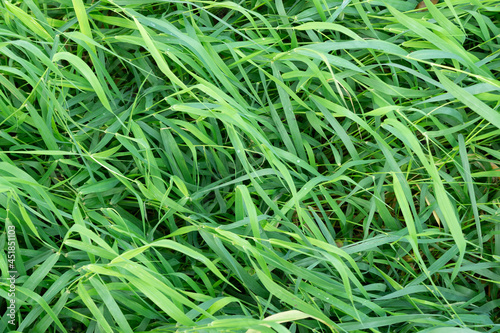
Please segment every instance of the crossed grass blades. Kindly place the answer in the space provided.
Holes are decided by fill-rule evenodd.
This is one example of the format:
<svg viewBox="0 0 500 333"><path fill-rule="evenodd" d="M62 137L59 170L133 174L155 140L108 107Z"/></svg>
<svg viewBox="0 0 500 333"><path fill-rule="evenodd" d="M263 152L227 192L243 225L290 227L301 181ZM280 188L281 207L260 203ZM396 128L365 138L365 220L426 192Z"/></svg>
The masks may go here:
<svg viewBox="0 0 500 333"><path fill-rule="evenodd" d="M6 248L6 225L17 227L17 315L15 328L2 316L0 331L37 332L447 332L499 332L500 230L500 113L500 1L425 0L428 11L415 11L416 1L380 0L245 1L235 2L131 0L26 0L14 2L1 2L0 35L0 215L2 222L1 248ZM7 303L8 273L6 251L0 257L2 310Z"/></svg>

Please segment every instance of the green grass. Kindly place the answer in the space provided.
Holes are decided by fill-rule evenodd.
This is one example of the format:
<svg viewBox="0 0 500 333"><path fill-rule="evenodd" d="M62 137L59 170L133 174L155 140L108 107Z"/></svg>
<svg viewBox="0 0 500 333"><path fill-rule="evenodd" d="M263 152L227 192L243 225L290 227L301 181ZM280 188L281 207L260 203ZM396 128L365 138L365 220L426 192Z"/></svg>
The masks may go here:
<svg viewBox="0 0 500 333"><path fill-rule="evenodd" d="M243 0L238 2L130 0L28 0L13 2L2 0L0 7L0 218L2 222L0 269L0 332L427 332L439 333L499 332L500 324L500 0L444 0L435 5L426 0L428 11L415 11L417 0L326 1ZM3 313L9 301L8 225L16 227L16 325Z"/></svg>

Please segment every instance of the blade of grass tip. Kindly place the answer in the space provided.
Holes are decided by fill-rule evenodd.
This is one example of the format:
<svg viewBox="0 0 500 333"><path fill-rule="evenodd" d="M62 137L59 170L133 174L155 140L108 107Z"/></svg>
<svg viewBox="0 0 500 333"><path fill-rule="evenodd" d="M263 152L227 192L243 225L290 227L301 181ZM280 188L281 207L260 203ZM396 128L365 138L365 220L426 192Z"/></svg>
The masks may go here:
<svg viewBox="0 0 500 333"><path fill-rule="evenodd" d="M339 24L332 23L328 22L308 22L298 26L293 28L293 29L298 30L332 30L341 32L355 40L362 40L364 39L350 29Z"/></svg>
<svg viewBox="0 0 500 333"><path fill-rule="evenodd" d="M298 310L290 310L271 315L263 319L263 322L270 322L278 324L281 323L292 322L308 318L312 318L317 319L310 315ZM263 332L260 330L250 329L245 332L248 333L256 333ZM285 328L281 330L275 330L278 332L291 332ZM275 332L273 329L271 332Z"/></svg>
<svg viewBox="0 0 500 333"><path fill-rule="evenodd" d="M21 287L17 287L16 290L17 291L21 293L26 297L23 298L28 298L28 297L36 301L47 313L50 317L63 332L67 333L66 329L65 328L59 319L54 312L50 307L48 304L41 296L34 292L25 288Z"/></svg>
<svg viewBox="0 0 500 333"><path fill-rule="evenodd" d="M314 5L322 21L325 22L327 19L321 3L320 0L313 0Z"/></svg>
<svg viewBox="0 0 500 333"><path fill-rule="evenodd" d="M398 176L395 174L393 174L393 186L397 201L400 207L404 217L406 225L408 229L410 243L412 247L414 254L418 257L419 261L422 261L419 251L418 244L417 234L415 224L407 199L405 195Z"/></svg>
<svg viewBox="0 0 500 333"><path fill-rule="evenodd" d="M41 319L37 320L37 324L33 329L33 333L43 332L47 332L50 325L54 322L59 326L59 323L55 319L59 320L58 316L63 308L65 307L68 300L70 294L69 290L65 290L67 291L62 292L60 297L57 301L52 308L53 315L48 313L46 316ZM22 332L21 328L17 329Z"/></svg>
<svg viewBox="0 0 500 333"><path fill-rule="evenodd" d="M166 190L162 177L155 158L152 152L152 150L144 133L138 124L130 120L131 125L131 129L136 139L138 145L144 153L147 161L148 173L151 175L152 181L156 188L164 193Z"/></svg>
<svg viewBox="0 0 500 333"><path fill-rule="evenodd" d="M498 128L500 128L500 112L495 110L491 108L483 102L476 97L471 94L464 89L460 87L453 82L444 75L441 70L436 69L435 72L440 82L441 82L448 92L483 118Z"/></svg>
<svg viewBox="0 0 500 333"><path fill-rule="evenodd" d="M22 48L36 56L40 62L42 64L46 66L52 71L53 71L57 74L62 76L62 74L59 70L55 65L56 64L52 63L48 56L33 44L29 42L21 40L17 40L15 41L9 41L12 45L16 45L17 47Z"/></svg>
<svg viewBox="0 0 500 333"><path fill-rule="evenodd" d="M48 304L52 303L54 298L59 297L58 301L52 308L54 313L57 315L65 304L69 294L67 288L69 281L79 274L74 270L68 270L56 278L51 284L48 290L43 294L43 298ZM34 308L28 315L25 316L24 319L18 327L19 331L23 332L29 327L33 327L35 321L38 322L37 326L44 322L52 323L51 316L47 314L43 320L39 320L39 316L43 313L43 308L39 306ZM38 331L35 328L35 332L45 332L44 328Z"/></svg>
<svg viewBox="0 0 500 333"><path fill-rule="evenodd" d="M48 23L48 16L45 16L40 9L38 4L36 4L31 0L26 0L22 2L25 3L31 11L33 16L36 18L47 31L51 36L54 36L54 32L51 28Z"/></svg>
<svg viewBox="0 0 500 333"><path fill-rule="evenodd" d="M322 113L330 125L336 135L339 136L349 153L354 160L359 160L360 158L351 138L344 129L341 125L335 118L332 114L332 112L327 109L322 103L315 100L313 100Z"/></svg>
<svg viewBox="0 0 500 333"><path fill-rule="evenodd" d="M188 161L183 154L173 136L170 129L166 128L161 128L160 133L167 160L172 168L174 175L178 175L179 178L183 179L189 183L193 183L193 175L191 174L187 163Z"/></svg>
<svg viewBox="0 0 500 333"><path fill-rule="evenodd" d="M99 14L93 13L94 14L89 14L89 15L93 20L105 23L107 24L132 30L137 30L137 26L134 23L134 22L128 19L117 17L107 16Z"/></svg>
<svg viewBox="0 0 500 333"><path fill-rule="evenodd" d="M105 52L113 54L115 56L119 56L111 50L105 48L100 44L95 41L91 38L82 33L77 31L74 31L63 34L67 37L78 44L78 47L87 50L90 56L91 61L94 66L94 70L98 77L101 82L106 82L110 85L112 89L115 94L115 99L110 101L116 109L116 103L120 98L123 99L123 96L110 74L103 63L102 63L97 54L95 48L99 48ZM106 94L110 94L108 87L106 85L102 87L106 90ZM69 121L72 121L71 117Z"/></svg>
<svg viewBox="0 0 500 333"><path fill-rule="evenodd" d="M290 26L290 22L288 20L289 15L287 14L282 0L276 0L275 2L276 8L278 12L282 24L288 27ZM286 29L288 34L289 34L291 41L291 48L293 49L297 47L298 45L297 37L294 30L292 29Z"/></svg>
<svg viewBox="0 0 500 333"><path fill-rule="evenodd" d="M456 263L454 271L452 275L452 280L454 280L458 273L464 257L466 248L466 242L459 222L456 215L456 210L452 205L433 160L429 161L426 157L418 141L410 130L401 123L394 119L386 119L382 126L386 128L405 143L418 157L431 177L436 194L436 199L450 231L458 247L460 254L459 258ZM396 128L396 131L391 130Z"/></svg>
<svg viewBox="0 0 500 333"><path fill-rule="evenodd" d="M464 43L465 37L464 33L454 24L450 22L442 12L430 0L424 0L426 7L439 25L451 33L449 35L457 39L461 45Z"/></svg>
<svg viewBox="0 0 500 333"><path fill-rule="evenodd" d="M150 247L161 247L170 249L176 251L181 252L185 255L195 259L201 262L207 266L216 276L220 278L225 282L231 285L215 265L205 256L199 252L185 245L180 244L171 240L164 240L166 239L157 241L136 249L130 250L117 257L110 262L112 263L116 263L124 261L129 260L138 255Z"/></svg>
<svg viewBox="0 0 500 333"><path fill-rule="evenodd" d="M66 240L63 244L70 247L75 248L90 254L96 255L102 258L110 260L114 259L117 255L105 250L98 246L92 245L87 244L83 242L69 239L71 240Z"/></svg>
<svg viewBox="0 0 500 333"><path fill-rule="evenodd" d="M94 287L97 293L109 310L112 316L118 324L122 331L128 333L132 333L133 331L124 315L121 310L119 305L116 302L113 296L107 287L102 283L101 283L97 277L93 277L89 279L90 284Z"/></svg>
<svg viewBox="0 0 500 333"><path fill-rule="evenodd" d="M153 57L159 68L171 81L171 82L175 84L183 89L187 89L187 87L170 69L168 65L163 57L155 46L152 39L144 28L134 16L133 18L135 23L138 28L145 43L145 47L150 53Z"/></svg>
<svg viewBox="0 0 500 333"><path fill-rule="evenodd" d="M80 187L79 190L79 195L85 195L90 194L103 193L111 190L117 186L120 182L119 179L113 178L109 178L111 179L107 179L91 184L86 184ZM96 155L98 154L94 154L94 156Z"/></svg>
<svg viewBox="0 0 500 333"><path fill-rule="evenodd" d="M97 95L99 99L105 108L109 111L114 114L101 84L95 75L87 64L83 60L76 56L68 52L58 52L53 56L52 61L56 62L60 60L65 60L72 64L87 80L90 84Z"/></svg>
<svg viewBox="0 0 500 333"><path fill-rule="evenodd" d="M479 217L479 214L476 201L476 194L474 190L473 179L472 181L470 166L468 158L467 151L465 144L463 135L459 134L458 138L459 150L464 171L465 180L469 194L469 197L476 225L477 234L478 238L478 243L481 255L483 254L483 244L481 224Z"/></svg>
<svg viewBox="0 0 500 333"><path fill-rule="evenodd" d="M131 276L127 276L127 280L137 288L148 298L173 319L180 324L188 326L195 326L195 322L186 315L183 310L176 306L165 294L170 295L176 302L180 302L184 304L191 303L184 297L179 294L171 294L172 289L167 291L166 285L159 285L166 293L161 292L160 289L155 288L152 284L142 279ZM193 304L189 307L196 308L200 312L202 312L208 315L209 314Z"/></svg>
<svg viewBox="0 0 500 333"><path fill-rule="evenodd" d="M80 224L75 224L68 230L62 242L61 247L65 244L71 244L72 247L79 244L80 248L84 243L69 239L68 239L73 232L78 232L82 237L85 236L96 243L100 247L95 247L100 250L100 252L106 253L105 257L112 259L118 256L118 253L100 237L92 231L83 226L79 225Z"/></svg>
<svg viewBox="0 0 500 333"><path fill-rule="evenodd" d="M488 29L486 25L484 20L484 16L482 13L473 11L468 11L470 15L474 17L478 24L480 28L481 36L481 38L485 41L489 40L491 37ZM482 62L487 60L488 59L483 59Z"/></svg>
<svg viewBox="0 0 500 333"><path fill-rule="evenodd" d="M251 226L252 231L255 241L257 248L261 249L262 245L260 242L261 237L260 232L260 225L257 217L257 213L255 209L254 203L247 188L243 185L239 185L236 187L236 191L240 192L242 200L246 209L247 214L248 214Z"/></svg>
<svg viewBox="0 0 500 333"><path fill-rule="evenodd" d="M7 1L4 2L4 4L10 12L22 22L27 28L46 41L52 43L53 39L51 35L37 22L35 18L25 12L20 8L14 5Z"/></svg>
<svg viewBox="0 0 500 333"><path fill-rule="evenodd" d="M40 285L40 284L53 268L59 259L61 253L54 253L44 261L28 278L24 283L22 287L32 292L36 287ZM25 295L17 297L20 302L24 302L28 296Z"/></svg>
<svg viewBox="0 0 500 333"><path fill-rule="evenodd" d="M95 320L99 326L104 332L109 333L113 333L113 330L107 321L103 314L98 308L90 296L88 292L83 284L83 281L80 281L77 286L77 291L79 296L90 311L93 316L93 320Z"/></svg>
<svg viewBox="0 0 500 333"><path fill-rule="evenodd" d="M340 329L344 330L347 332L356 332L360 330L366 331L369 329L373 329L375 332L375 329L380 327L393 325L399 323L408 323L419 322L423 320L427 320L434 315L426 314L405 314L399 315L388 316L377 318L370 318L369 322L357 323L345 323L339 324ZM388 331L387 329L383 331Z"/></svg>
<svg viewBox="0 0 500 333"><path fill-rule="evenodd" d="M89 20L84 4L82 0L72 0L72 1L76 16L78 20L80 29L82 33L88 37L88 38L93 39L92 32L89 24ZM94 53L96 53L96 49L94 45L90 44L89 45L89 46Z"/></svg>
<svg viewBox="0 0 500 333"><path fill-rule="evenodd" d="M15 198L18 203L18 207L22 217L22 219L26 224L31 231L35 234L35 236L41 239L40 235L38 232L37 227L33 224L32 220L28 214L21 199L19 197L17 193L13 191L14 192L12 192Z"/></svg>
<svg viewBox="0 0 500 333"><path fill-rule="evenodd" d="M311 305L305 302L295 295L280 286L276 283L263 272L252 262L254 268L257 275L264 286L276 297L280 300L285 302L297 309L307 314L328 326L331 329L336 332L339 330L335 329L338 327L331 319L318 309Z"/></svg>
<svg viewBox="0 0 500 333"><path fill-rule="evenodd" d="M263 270L263 273L270 277L271 277L271 273L269 269L267 261L264 259L263 254L261 249L258 249L250 244L248 241L240 237L236 234L232 232L220 229L221 228L216 228L216 232L224 237L229 241L231 241L231 244L242 249L247 253L250 252L254 257L260 265Z"/></svg>
<svg viewBox="0 0 500 333"><path fill-rule="evenodd" d="M363 21L373 34L375 38L380 39L380 38L370 21L367 14L364 9L362 3L358 0L352 0L352 2L357 12L361 17Z"/></svg>
<svg viewBox="0 0 500 333"><path fill-rule="evenodd" d="M78 195L75 200L72 215L74 222L84 228L86 228L84 220L79 208L80 196L81 195ZM90 238L84 235L82 237L83 242L87 244L87 245L91 245L91 243ZM91 263L95 263L95 257L92 253L88 253Z"/></svg>
<svg viewBox="0 0 500 333"><path fill-rule="evenodd" d="M365 289L356 277L351 271L345 263L340 260L337 253L339 253L338 248L334 245L332 245L322 241L315 241L313 237L310 240L312 244L321 248L327 251L326 253L322 253L322 256L332 265L333 265L341 277L344 287L347 296L354 306L354 296L350 282L351 281L368 300L370 298L368 294ZM354 262L354 260L344 253L342 256L345 258L349 258L348 261L361 277L362 277L358 267ZM332 252L336 254L332 254L327 252Z"/></svg>
<svg viewBox="0 0 500 333"><path fill-rule="evenodd" d="M0 162L0 170L6 171L12 175L17 179L26 181L33 185L26 191L29 192L33 190L39 194L44 200L44 204L48 206L52 212L56 215L65 227L68 228L64 218L61 213L57 208L46 190L32 177L27 173L13 165L4 162Z"/></svg>
<svg viewBox="0 0 500 333"><path fill-rule="evenodd" d="M467 328L449 327L440 327L436 328L433 328L429 330L422 331L422 333L469 333L478 333L478 331Z"/></svg>
<svg viewBox="0 0 500 333"><path fill-rule="evenodd" d="M243 144L240 139L240 136L232 124L226 124L225 127L230 140L233 146L236 150L236 155L248 175L249 174L255 171L253 167L249 162L246 156L245 151Z"/></svg>
<svg viewBox="0 0 500 333"><path fill-rule="evenodd" d="M455 7L453 4L452 0L444 0L444 2L450 10L452 13L454 17L456 22L460 25L461 29L465 32L465 28L464 28L462 20L459 18L456 12Z"/></svg>
<svg viewBox="0 0 500 333"><path fill-rule="evenodd" d="M28 110L29 114L33 121L34 125L39 132L48 149L52 150L56 150L60 149L57 144L53 134L43 119L35 108L28 100L30 98L25 98L23 94L15 85L8 80L2 75L0 75L0 84L8 90L18 101L22 103L21 107L19 109L25 108Z"/></svg>
<svg viewBox="0 0 500 333"><path fill-rule="evenodd" d="M266 88L264 91L269 104L269 108L271 112L272 119L276 125L276 127L280 134L285 145L292 154L296 154L296 150L289 135L284 126L280 116L276 110L273 103L270 102L270 97ZM290 118L289 112L287 107L291 107L290 101L288 99L287 104L290 104L286 106L284 102L282 102L283 107L285 110L285 116L288 122Z"/></svg>
<svg viewBox="0 0 500 333"><path fill-rule="evenodd" d="M214 252L236 277L237 277L244 283L245 287L252 291L255 294L261 297L268 297L269 295L267 291L256 281L255 276L251 276L243 267L226 248L222 242L219 237L203 229L200 230L200 234L213 252Z"/></svg>
<svg viewBox="0 0 500 333"><path fill-rule="evenodd" d="M395 18L402 24L419 36L430 42L443 51L447 52L451 52L463 59L462 63L463 63L472 70L472 72L483 76L487 78L493 78L492 74L487 72L483 69L477 67L474 63L478 62L480 60L470 52L468 52L455 40L450 39L445 36L441 37L429 30L418 20L412 18L400 12L396 9L389 5L387 7Z"/></svg>

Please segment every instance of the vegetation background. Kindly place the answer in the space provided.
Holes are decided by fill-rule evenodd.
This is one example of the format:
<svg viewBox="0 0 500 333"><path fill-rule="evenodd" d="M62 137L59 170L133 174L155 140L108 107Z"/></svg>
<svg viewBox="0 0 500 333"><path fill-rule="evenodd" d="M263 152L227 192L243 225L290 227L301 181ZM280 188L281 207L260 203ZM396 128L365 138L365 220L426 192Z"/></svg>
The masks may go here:
<svg viewBox="0 0 500 333"><path fill-rule="evenodd" d="M312 0L170 1L148 0L2 0L0 7L0 186L1 249L7 248L6 226L16 226L17 309L15 326L2 315L0 332L372 332L500 332L500 168L500 0L445 0L419 11L415 0ZM2 313L8 301L8 260L5 249L0 255Z"/></svg>

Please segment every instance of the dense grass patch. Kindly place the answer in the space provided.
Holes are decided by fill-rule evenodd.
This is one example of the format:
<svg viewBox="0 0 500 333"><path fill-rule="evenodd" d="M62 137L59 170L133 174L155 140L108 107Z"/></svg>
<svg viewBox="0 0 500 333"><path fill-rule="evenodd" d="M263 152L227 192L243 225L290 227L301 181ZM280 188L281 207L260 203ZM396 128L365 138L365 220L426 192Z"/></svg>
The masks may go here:
<svg viewBox="0 0 500 333"><path fill-rule="evenodd" d="M414 11L417 1L252 0L236 2L131 0L28 0L0 3L0 218L2 222L0 269L2 275L0 332L15 330L22 332L311 332L499 332L500 300L500 0L447 0L436 5L426 0L428 11ZM16 321L12 326L3 311L8 303L9 273L7 229L11 225L16 229Z"/></svg>

